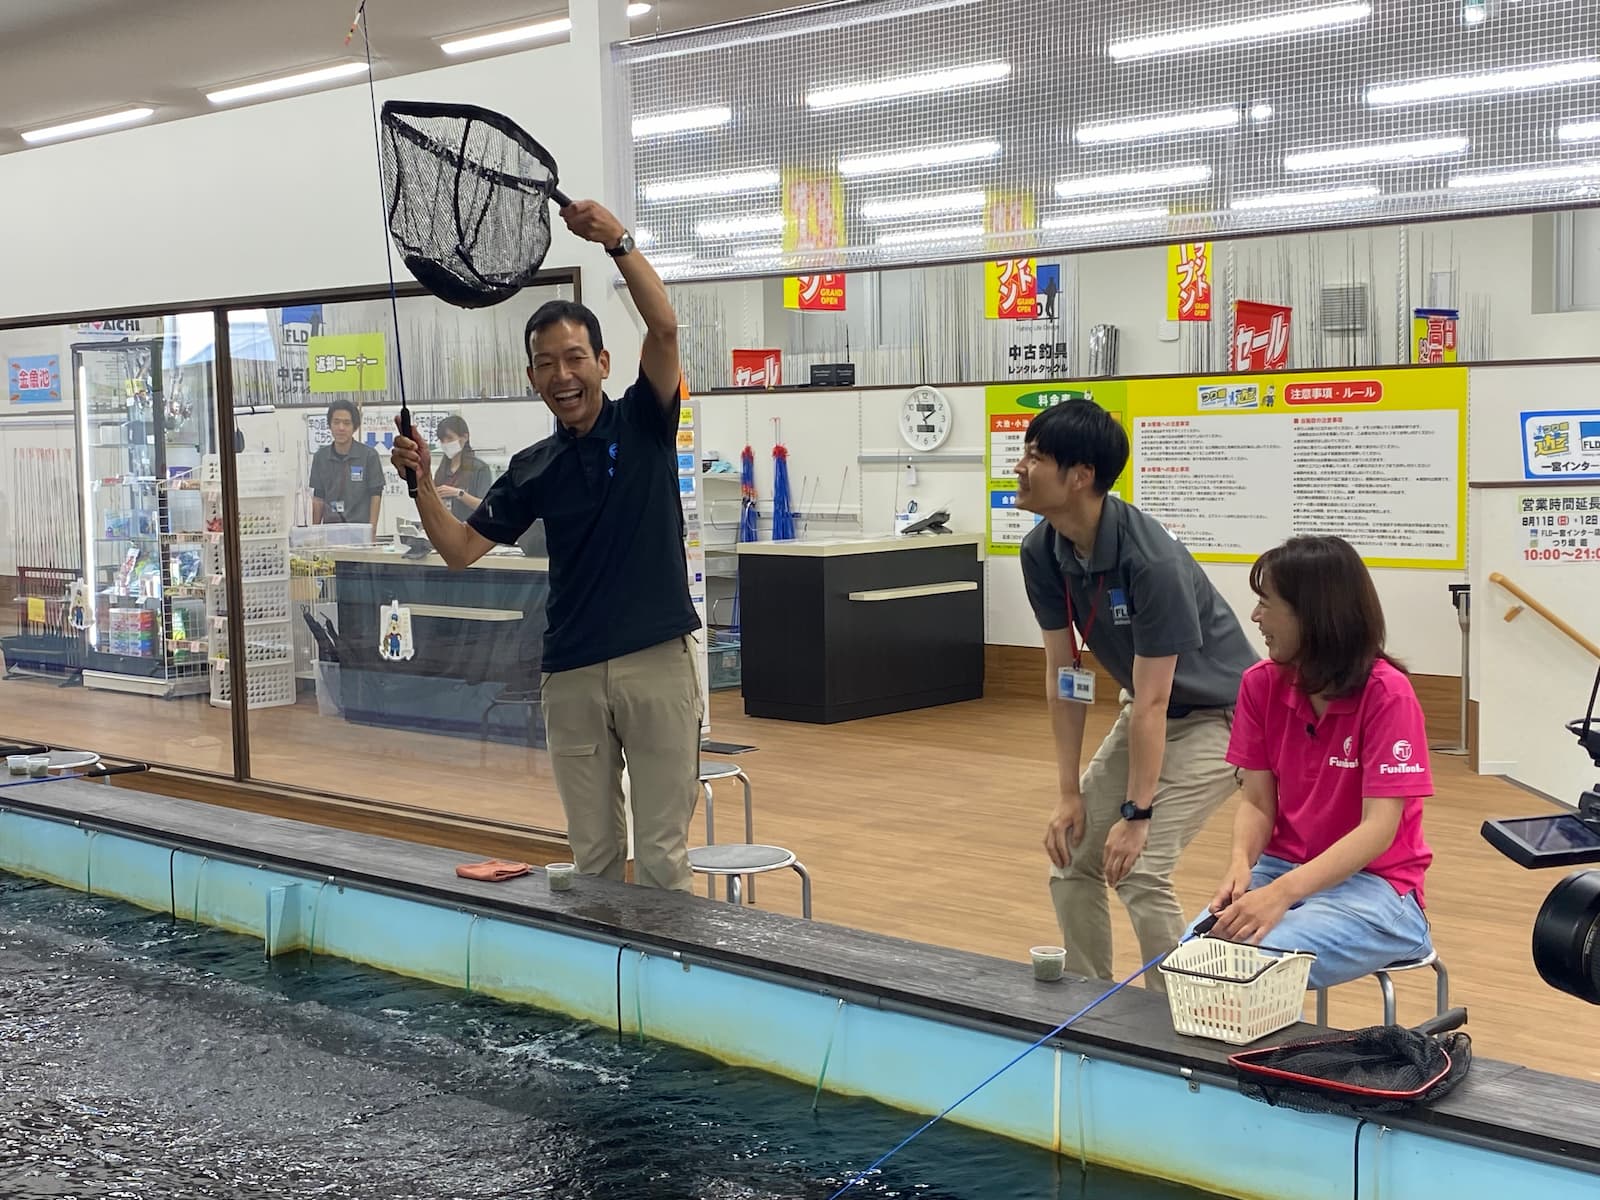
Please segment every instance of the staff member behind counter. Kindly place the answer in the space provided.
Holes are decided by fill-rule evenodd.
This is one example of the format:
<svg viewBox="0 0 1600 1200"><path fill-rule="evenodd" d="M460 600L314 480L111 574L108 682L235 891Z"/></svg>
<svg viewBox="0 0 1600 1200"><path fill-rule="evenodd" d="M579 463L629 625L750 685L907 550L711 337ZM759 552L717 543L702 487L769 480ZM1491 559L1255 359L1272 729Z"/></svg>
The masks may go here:
<svg viewBox="0 0 1600 1200"><path fill-rule="evenodd" d="M312 524L367 523L376 531L384 482L383 462L376 449L355 440L360 426L360 412L354 402L338 398L329 405L326 415L333 444L318 449L313 457L309 480L313 495Z"/></svg>
<svg viewBox="0 0 1600 1200"><path fill-rule="evenodd" d="M494 480L494 474L490 466L478 457L471 444L469 427L463 418L457 415L450 415L439 421L437 428L438 443L443 457L434 475L434 480L439 496L445 500L452 516L464 521L478 508Z"/></svg>

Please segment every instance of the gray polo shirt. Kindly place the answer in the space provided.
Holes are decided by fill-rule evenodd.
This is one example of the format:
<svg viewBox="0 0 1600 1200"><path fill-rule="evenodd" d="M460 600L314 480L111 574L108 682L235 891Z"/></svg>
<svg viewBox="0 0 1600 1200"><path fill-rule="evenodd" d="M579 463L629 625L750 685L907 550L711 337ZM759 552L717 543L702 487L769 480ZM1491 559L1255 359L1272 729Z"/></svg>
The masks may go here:
<svg viewBox="0 0 1600 1200"><path fill-rule="evenodd" d="M314 497L324 502L323 523L367 523L370 519L371 498L382 494L384 487L383 460L374 447L355 440L348 455L339 455L332 444L320 447L313 456L309 479Z"/></svg>
<svg viewBox="0 0 1600 1200"><path fill-rule="evenodd" d="M1093 550L1086 561L1078 557L1072 544L1043 520L1023 539L1021 558L1025 586L1041 630L1060 630L1068 626L1066 592L1071 588L1073 621L1101 666L1131 695L1134 655L1152 658L1178 655L1169 712L1180 717L1192 709L1234 706L1243 672L1258 659L1232 610L1185 547L1161 523L1113 495L1107 495Z"/></svg>

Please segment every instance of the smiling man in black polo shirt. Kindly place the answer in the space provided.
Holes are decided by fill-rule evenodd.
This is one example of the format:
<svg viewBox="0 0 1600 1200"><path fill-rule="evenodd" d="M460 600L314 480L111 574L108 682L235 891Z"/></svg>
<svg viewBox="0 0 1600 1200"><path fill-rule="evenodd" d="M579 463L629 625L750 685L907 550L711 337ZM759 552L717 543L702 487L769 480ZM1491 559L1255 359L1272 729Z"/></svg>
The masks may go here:
<svg viewBox="0 0 1600 1200"><path fill-rule="evenodd" d="M1117 419L1088 399L1049 408L1030 423L1019 465L1017 506L1045 518L1024 538L1020 560L1027 593L1044 638L1048 702L1059 770L1059 795L1043 841L1052 863L1050 888L1071 972L1092 978L1112 979L1112 941L1106 887L1114 887L1128 912L1145 962L1174 948L1185 920L1171 883L1179 856L1211 814L1238 787L1236 771L1224 758L1242 674L1256 659L1235 614L1185 547L1159 521L1109 493L1130 458L1127 436ZM1086 769L1081 768L1086 708L1094 699L1093 673L1082 664L1083 645L1122 689L1118 717ZM1146 985L1164 991L1160 974L1151 972Z"/></svg>
<svg viewBox="0 0 1600 1200"><path fill-rule="evenodd" d="M554 435L518 453L465 523L450 515L433 486L427 448L397 437L392 463L417 472L419 515L433 545L453 570L468 567L496 544L515 544L538 517L544 520L550 564L550 590L541 697L552 763L578 871L622 880L627 854L621 774L625 755L633 805L637 883L687 892L692 880L686 853L687 828L696 797L702 705L693 639L700 626L689 595L676 450L681 381L676 317L662 282L616 217L593 201L579 201L560 213L573 233L602 245L615 260L646 327L638 376L616 401L601 390L611 365L596 315L581 304L552 300L532 315L525 332L530 381L558 420Z"/></svg>

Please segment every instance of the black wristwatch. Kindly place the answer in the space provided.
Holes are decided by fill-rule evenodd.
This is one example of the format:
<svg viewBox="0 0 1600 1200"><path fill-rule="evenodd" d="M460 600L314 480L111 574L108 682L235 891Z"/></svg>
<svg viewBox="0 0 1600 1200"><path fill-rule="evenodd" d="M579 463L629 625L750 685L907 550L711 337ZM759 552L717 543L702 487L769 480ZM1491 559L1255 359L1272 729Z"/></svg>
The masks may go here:
<svg viewBox="0 0 1600 1200"><path fill-rule="evenodd" d="M617 246L606 248L606 253L613 258L620 258L632 252L636 248L633 236L625 230Z"/></svg>
<svg viewBox="0 0 1600 1200"><path fill-rule="evenodd" d="M1152 815L1152 808L1140 808L1131 801L1124 801L1120 809L1120 815L1124 820L1131 821L1149 820Z"/></svg>

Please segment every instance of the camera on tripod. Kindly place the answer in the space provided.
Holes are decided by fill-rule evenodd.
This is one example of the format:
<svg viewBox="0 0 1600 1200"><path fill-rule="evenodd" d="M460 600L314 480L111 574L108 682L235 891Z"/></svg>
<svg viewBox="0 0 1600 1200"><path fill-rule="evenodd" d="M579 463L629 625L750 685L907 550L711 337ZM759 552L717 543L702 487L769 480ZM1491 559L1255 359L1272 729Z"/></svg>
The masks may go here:
<svg viewBox="0 0 1600 1200"><path fill-rule="evenodd" d="M1600 869L1570 873L1550 892L1533 925L1533 959L1542 979L1553 988L1600 1005ZM1481 831L1486 840L1519 865L1527 869L1600 863L1600 783L1582 792L1576 814L1485 821ZM1596 767L1600 769L1600 728L1594 721L1595 700L1600 693L1600 675L1598 671L1585 717L1566 724Z"/></svg>

